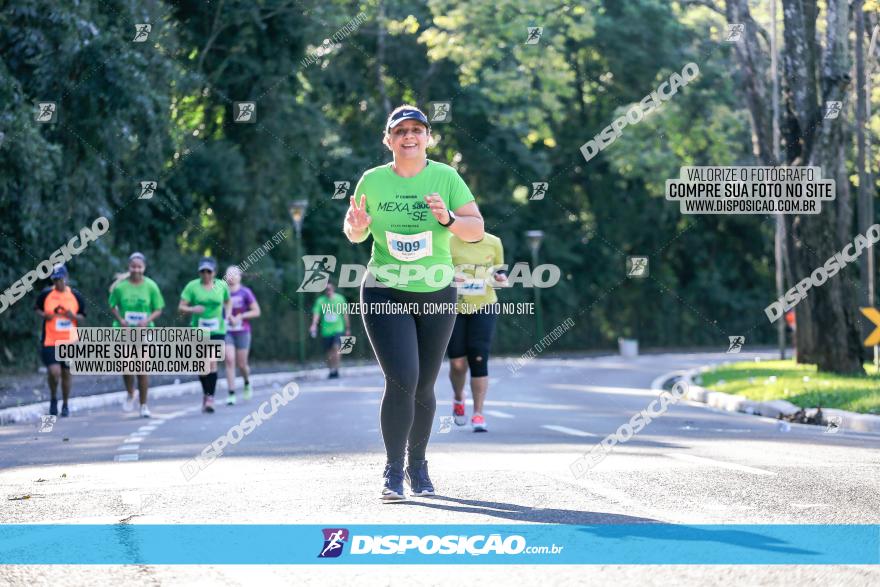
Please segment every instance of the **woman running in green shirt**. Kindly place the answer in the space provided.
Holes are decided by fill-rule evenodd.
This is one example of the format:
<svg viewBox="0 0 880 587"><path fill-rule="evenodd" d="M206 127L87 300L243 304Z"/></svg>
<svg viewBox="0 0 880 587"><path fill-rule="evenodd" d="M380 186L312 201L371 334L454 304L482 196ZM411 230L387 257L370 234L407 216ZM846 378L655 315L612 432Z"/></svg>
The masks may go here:
<svg viewBox="0 0 880 587"><path fill-rule="evenodd" d="M456 289L451 286L454 272L448 243L452 233L469 242L483 238L483 221L470 190L453 167L427 159L426 150L431 139L429 122L422 111L406 104L392 111L385 126L384 144L393 154L393 162L364 172L357 186L344 222L344 233L351 242L358 243L373 235L372 254L361 290L362 316L368 337L386 378L380 418L386 454L382 500L393 501L405 499L403 484L405 475L414 495L432 495L435 489L429 477L425 456L436 406L434 386L455 320Z"/></svg>
<svg viewBox="0 0 880 587"><path fill-rule="evenodd" d="M161 292L155 281L145 275L146 264L144 254L135 252L130 255L128 265L128 273L116 281L111 287L108 303L115 319L113 323L113 327L153 327L156 319L160 316L165 305ZM151 416L147 405L148 385L148 374L137 374L140 406L140 416L146 418ZM127 397L124 404L124 410L130 413L134 408L134 387L135 375L124 374L123 378L127 393Z"/></svg>
<svg viewBox="0 0 880 587"><path fill-rule="evenodd" d="M192 315L191 326L210 330L210 340L225 340L226 324L224 317L231 315L232 305L229 289L225 281L215 279L216 269L216 262L211 257L203 257L200 261L198 267L200 277L189 282L182 292L178 309L183 313ZM214 413L214 396L217 380L217 363L212 361L209 366L209 374L198 376L203 389L203 413Z"/></svg>

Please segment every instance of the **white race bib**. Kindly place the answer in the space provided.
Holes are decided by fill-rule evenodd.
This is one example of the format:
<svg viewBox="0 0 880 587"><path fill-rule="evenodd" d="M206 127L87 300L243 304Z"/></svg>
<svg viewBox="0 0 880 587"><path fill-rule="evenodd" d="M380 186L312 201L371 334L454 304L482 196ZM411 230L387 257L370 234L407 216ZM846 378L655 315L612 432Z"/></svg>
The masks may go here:
<svg viewBox="0 0 880 587"><path fill-rule="evenodd" d="M124 313L124 320L131 325L132 324L137 324L141 321L147 318L147 312L137 312L129 311Z"/></svg>
<svg viewBox="0 0 880 587"><path fill-rule="evenodd" d="M388 249L391 255L395 258L402 261L414 261L432 255L432 231L427 231L411 235L402 235L389 231L385 231Z"/></svg>
<svg viewBox="0 0 880 587"><path fill-rule="evenodd" d="M64 318L55 318L55 331L70 331L72 327L72 321L68 319Z"/></svg>
<svg viewBox="0 0 880 587"><path fill-rule="evenodd" d="M212 331L219 329L219 318L214 318L210 319L198 318L198 327L208 329Z"/></svg>
<svg viewBox="0 0 880 587"><path fill-rule="evenodd" d="M332 323L337 321L338 319L338 315L334 313L330 312L329 312L324 315L324 321L328 323Z"/></svg>
<svg viewBox="0 0 880 587"><path fill-rule="evenodd" d="M458 284L458 295L469 296L484 295L486 292L486 283L484 279L478 279L468 278Z"/></svg>
<svg viewBox="0 0 880 587"><path fill-rule="evenodd" d="M230 316L230 318L226 320L228 330L236 332L244 330L244 321L242 320L238 322L238 325L235 325Z"/></svg>

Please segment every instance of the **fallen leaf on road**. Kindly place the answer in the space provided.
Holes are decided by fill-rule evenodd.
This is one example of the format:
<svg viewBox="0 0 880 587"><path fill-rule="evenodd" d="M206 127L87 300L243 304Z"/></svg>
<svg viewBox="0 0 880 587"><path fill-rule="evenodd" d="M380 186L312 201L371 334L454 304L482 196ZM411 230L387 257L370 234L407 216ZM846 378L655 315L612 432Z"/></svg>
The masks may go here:
<svg viewBox="0 0 880 587"><path fill-rule="evenodd" d="M26 495L17 497L13 497L9 498L10 501L14 501L25 500L32 498L31 497L30 493Z"/></svg>
<svg viewBox="0 0 880 587"><path fill-rule="evenodd" d="M43 482L47 481L46 479L40 478L35 481L35 482L40 483L38 482Z"/></svg>

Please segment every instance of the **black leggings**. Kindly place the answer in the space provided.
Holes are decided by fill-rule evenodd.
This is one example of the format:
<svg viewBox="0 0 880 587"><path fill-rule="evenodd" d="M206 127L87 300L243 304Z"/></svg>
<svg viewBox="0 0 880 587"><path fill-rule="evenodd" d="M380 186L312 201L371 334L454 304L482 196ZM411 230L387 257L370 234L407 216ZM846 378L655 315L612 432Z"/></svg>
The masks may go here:
<svg viewBox="0 0 880 587"><path fill-rule="evenodd" d="M199 375L198 377L201 383L203 390L203 394L209 396L214 396L218 377L216 370L217 367L215 363L215 370L212 372L205 375ZM210 340L215 341L221 341L225 340L225 334L210 334Z"/></svg>
<svg viewBox="0 0 880 587"><path fill-rule="evenodd" d="M458 314L447 351L447 355L451 359L466 357L469 365L471 377L483 377L488 376L488 362L490 349L497 317L497 311L492 307L484 307L482 311L470 314Z"/></svg>
<svg viewBox="0 0 880 587"><path fill-rule="evenodd" d="M434 386L455 321L456 288L450 286L436 292L414 293L387 287L373 287L362 284L361 289L362 314L365 328L375 354L385 377L385 387L381 405L381 427L388 463L402 466L408 447L408 459L410 463L423 460L431 432L436 405ZM427 305L446 304L441 308Z"/></svg>

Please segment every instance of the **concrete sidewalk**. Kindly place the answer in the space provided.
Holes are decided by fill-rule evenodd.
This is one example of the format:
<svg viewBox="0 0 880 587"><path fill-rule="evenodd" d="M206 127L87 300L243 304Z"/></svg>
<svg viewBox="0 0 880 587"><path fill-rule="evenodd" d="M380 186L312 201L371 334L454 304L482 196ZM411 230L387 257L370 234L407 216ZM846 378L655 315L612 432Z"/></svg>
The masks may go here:
<svg viewBox="0 0 880 587"><path fill-rule="evenodd" d="M751 400L743 396L711 390L696 384L694 380L701 373L708 371L712 367L703 367L683 372L681 376L689 387L683 398L702 403L714 408L782 420L798 412L801 408L785 400L775 400L762 402ZM880 433L880 416L865 414L830 408L822 408L822 413L830 434L836 432L835 427L840 430L873 433Z"/></svg>

